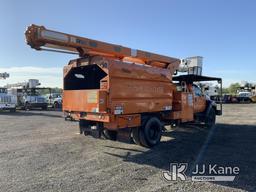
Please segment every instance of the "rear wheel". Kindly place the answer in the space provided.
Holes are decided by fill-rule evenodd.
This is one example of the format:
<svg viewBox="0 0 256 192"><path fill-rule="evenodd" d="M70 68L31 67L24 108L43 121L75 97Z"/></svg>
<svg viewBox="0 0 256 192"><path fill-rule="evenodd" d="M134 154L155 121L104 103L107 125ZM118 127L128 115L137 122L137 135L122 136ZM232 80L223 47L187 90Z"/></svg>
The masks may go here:
<svg viewBox="0 0 256 192"><path fill-rule="evenodd" d="M16 112L16 108L12 108L11 110L10 108L10 112Z"/></svg>
<svg viewBox="0 0 256 192"><path fill-rule="evenodd" d="M30 107L27 101L24 106L24 110L27 110L25 111L30 110Z"/></svg>
<svg viewBox="0 0 256 192"><path fill-rule="evenodd" d="M132 127L131 134L132 140L135 144L140 145L141 145L140 142L139 135L140 127L134 127L133 129Z"/></svg>
<svg viewBox="0 0 256 192"><path fill-rule="evenodd" d="M59 107L59 103L58 102L54 102L54 106L53 104L54 109L58 109Z"/></svg>
<svg viewBox="0 0 256 192"><path fill-rule="evenodd" d="M89 125L87 121L82 119L80 120L79 121L79 126L80 134L84 134L86 136L90 134L89 130L88 132L88 127Z"/></svg>
<svg viewBox="0 0 256 192"><path fill-rule="evenodd" d="M216 119L216 114L214 109L212 108L211 108L208 115L206 116L205 120L205 124L207 128L211 128L215 125Z"/></svg>
<svg viewBox="0 0 256 192"><path fill-rule="evenodd" d="M106 129L103 129L102 134L103 132L103 136L107 139L116 141L115 140L117 139L117 131L110 130Z"/></svg>
<svg viewBox="0 0 256 192"><path fill-rule="evenodd" d="M160 142L162 134L163 127L161 121L156 117L151 117L149 120L148 119L144 125L145 126L140 127L141 130L139 132L139 140L141 145L145 147L152 147L156 145Z"/></svg>

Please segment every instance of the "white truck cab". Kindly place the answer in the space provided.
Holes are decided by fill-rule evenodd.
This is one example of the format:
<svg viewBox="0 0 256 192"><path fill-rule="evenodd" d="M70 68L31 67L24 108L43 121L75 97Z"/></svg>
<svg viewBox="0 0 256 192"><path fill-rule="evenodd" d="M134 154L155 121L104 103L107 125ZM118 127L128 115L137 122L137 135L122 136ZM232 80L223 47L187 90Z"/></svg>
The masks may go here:
<svg viewBox="0 0 256 192"><path fill-rule="evenodd" d="M22 109L28 110L34 108L40 108L44 110L47 110L47 102L46 98L41 95L37 90L37 88L29 88L27 89L18 89L16 90L17 94L19 107L24 108Z"/></svg>
<svg viewBox="0 0 256 192"><path fill-rule="evenodd" d="M14 112L16 111L17 101L17 96L16 96L12 94L8 93L7 88L2 88L1 86L0 91L0 110L11 110L9 111Z"/></svg>
<svg viewBox="0 0 256 192"><path fill-rule="evenodd" d="M49 93L51 94L47 94L43 97L45 97L48 103L48 107L49 106L56 109L59 108L61 108L62 104L62 98L61 93Z"/></svg>

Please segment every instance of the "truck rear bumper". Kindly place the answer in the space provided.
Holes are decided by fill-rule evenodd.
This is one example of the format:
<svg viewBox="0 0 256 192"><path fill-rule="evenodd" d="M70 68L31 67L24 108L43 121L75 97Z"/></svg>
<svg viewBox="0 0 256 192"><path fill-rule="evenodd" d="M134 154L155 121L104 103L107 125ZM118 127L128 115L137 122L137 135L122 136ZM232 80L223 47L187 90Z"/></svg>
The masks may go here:
<svg viewBox="0 0 256 192"><path fill-rule="evenodd" d="M104 113L94 113L76 112L72 112L64 111L64 116L65 114L66 119L79 120L85 120L94 122L98 122L103 123L105 128L112 129L114 130L115 129L131 127L136 127L141 125L141 115L139 114L135 114L119 115L115 115Z"/></svg>
<svg viewBox="0 0 256 192"><path fill-rule="evenodd" d="M16 108L16 105L14 104L0 104L0 109L3 110L7 110Z"/></svg>
<svg viewBox="0 0 256 192"><path fill-rule="evenodd" d="M36 108L47 107L48 105L48 103L29 103L28 106L32 108Z"/></svg>

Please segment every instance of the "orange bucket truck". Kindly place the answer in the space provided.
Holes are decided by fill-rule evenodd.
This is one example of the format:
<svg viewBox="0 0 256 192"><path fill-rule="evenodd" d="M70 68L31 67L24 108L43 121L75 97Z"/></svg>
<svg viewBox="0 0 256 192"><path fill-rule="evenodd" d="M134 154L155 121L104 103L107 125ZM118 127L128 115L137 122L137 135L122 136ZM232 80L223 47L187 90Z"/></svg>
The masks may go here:
<svg viewBox="0 0 256 192"><path fill-rule="evenodd" d="M90 134L96 137L103 135L110 139L116 139L119 131L125 129L129 130L130 136L134 142L146 147L151 147L159 143L165 125L172 125L180 123L193 122L199 122L204 124L208 127L214 126L216 115L221 115L221 109L218 109L217 105L203 94L200 89L194 82L215 80L220 83L222 82L220 78L207 77L197 73L201 68L197 66L189 67L185 60L161 55L154 53L143 51L68 34L47 29L42 26L32 25L27 28L25 34L27 43L32 49L41 50L53 51L71 54L78 54L78 58L69 62L64 68L63 73L63 111L75 120L79 120L80 133L86 135ZM177 71L184 71L184 69L190 73L186 75L174 76Z"/></svg>

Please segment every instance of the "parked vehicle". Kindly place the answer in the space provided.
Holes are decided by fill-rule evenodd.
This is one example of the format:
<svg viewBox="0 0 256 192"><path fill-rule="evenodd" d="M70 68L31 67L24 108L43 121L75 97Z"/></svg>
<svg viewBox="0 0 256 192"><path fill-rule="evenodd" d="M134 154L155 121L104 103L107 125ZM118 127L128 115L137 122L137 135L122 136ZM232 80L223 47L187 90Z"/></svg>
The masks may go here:
<svg viewBox="0 0 256 192"><path fill-rule="evenodd" d="M23 95L22 97L19 97L19 107L20 105L23 109L28 110L34 108L41 108L43 110L47 110L48 103L47 102L46 98L40 95L36 90L37 89L31 88L33 89L28 89Z"/></svg>
<svg viewBox="0 0 256 192"><path fill-rule="evenodd" d="M11 112L15 112L16 110L17 101L17 97L14 95L8 93L7 88L5 88L1 87L0 90L0 110L10 110Z"/></svg>
<svg viewBox="0 0 256 192"><path fill-rule="evenodd" d="M62 107L62 97L60 93L49 93L51 94L46 94L45 97L48 103L48 106L54 108L54 109L58 109Z"/></svg>
<svg viewBox="0 0 256 192"><path fill-rule="evenodd" d="M237 98L240 103L249 103L253 102L252 97L253 96L251 92L247 91L243 91L238 93L238 97Z"/></svg>
<svg viewBox="0 0 256 192"><path fill-rule="evenodd" d="M42 96L41 91L45 89L49 89L50 88L46 88L36 87L41 84L39 82L37 79L29 79L29 81L27 82L18 83L12 84L8 84L7 86L10 90L11 93L17 97L17 106L26 110L28 110L34 108L40 108L44 110L46 110L48 104L46 98Z"/></svg>
<svg viewBox="0 0 256 192"><path fill-rule="evenodd" d="M238 96L236 96L229 94L225 94L223 97L223 103L239 103L239 101L237 97Z"/></svg>
<svg viewBox="0 0 256 192"><path fill-rule="evenodd" d="M62 97L61 96L56 98L53 100L53 107L56 109L62 108Z"/></svg>
<svg viewBox="0 0 256 192"><path fill-rule="evenodd" d="M222 107L218 108L217 104L201 93L200 87L195 86L193 82L208 81L216 81L222 85L221 78L201 76L202 70L202 57L192 57L181 61L180 59L165 56L140 50L136 50L121 46L93 40L46 29L45 27L33 25L29 27L25 33L27 43L33 48L37 50L46 49L55 47L54 51L79 54L80 58L70 61L68 65L64 67L64 77L63 108L64 112L74 119L79 120L80 133L86 135L90 134L97 138L103 135L108 138L115 140L120 130L126 129L134 142L146 147L152 147L160 142L161 136L164 129L164 125L170 125L182 123L200 122L209 128L215 126L216 115L222 115ZM179 71L188 72L188 75L181 75L173 77Z"/></svg>
<svg viewBox="0 0 256 192"><path fill-rule="evenodd" d="M255 95L251 97L252 102L256 103L256 95Z"/></svg>

